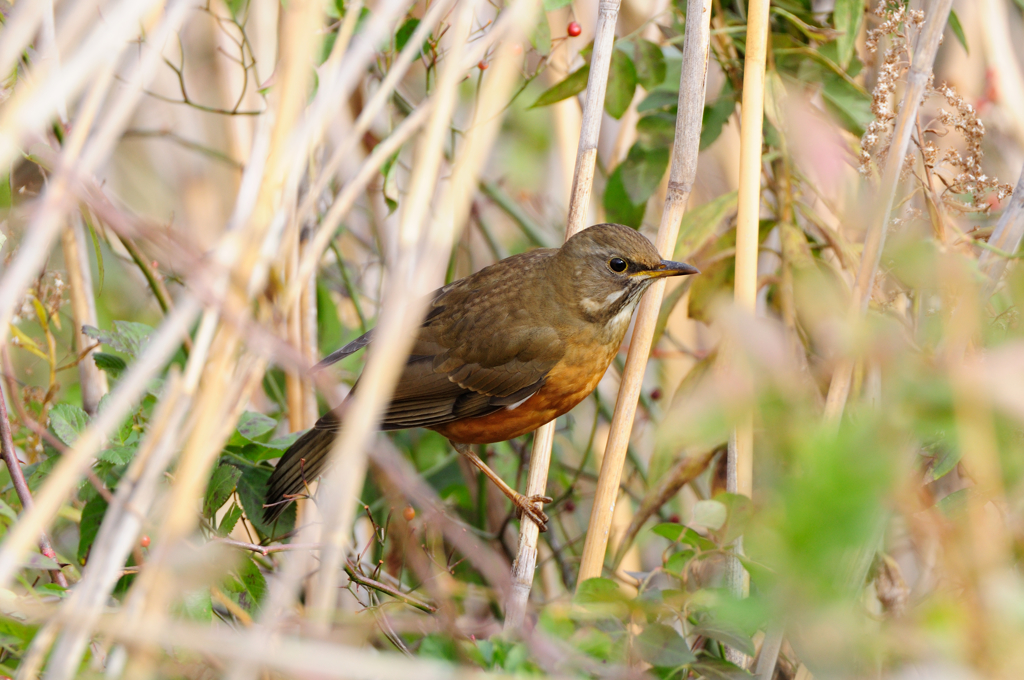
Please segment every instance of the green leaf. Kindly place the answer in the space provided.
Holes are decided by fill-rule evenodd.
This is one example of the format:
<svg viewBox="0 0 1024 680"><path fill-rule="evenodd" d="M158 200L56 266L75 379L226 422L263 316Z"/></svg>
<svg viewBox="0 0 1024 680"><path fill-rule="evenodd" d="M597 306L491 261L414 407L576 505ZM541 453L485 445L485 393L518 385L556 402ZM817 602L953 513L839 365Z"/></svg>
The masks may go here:
<svg viewBox="0 0 1024 680"><path fill-rule="evenodd" d="M638 113L645 113L651 111L670 109L676 109L678 102L678 93L662 89L658 89L648 94L638 105L637 108Z"/></svg>
<svg viewBox="0 0 1024 680"><path fill-rule="evenodd" d="M381 168L381 173L384 178L382 193L389 211L389 215L395 212L398 206L398 199L397 174L399 154L397 152L385 161Z"/></svg>
<svg viewBox="0 0 1024 680"><path fill-rule="evenodd" d="M727 508L727 521L724 532L719 536L721 543L726 544L743 533L753 514L753 505L751 499L745 495L730 493L720 493L714 499Z"/></svg>
<svg viewBox="0 0 1024 680"><path fill-rule="evenodd" d="M728 515L728 509L726 505L716 500L702 500L696 502L693 509L693 515L692 522L695 526L702 527L715 531L725 525Z"/></svg>
<svg viewBox="0 0 1024 680"><path fill-rule="evenodd" d="M638 81L636 68L627 54L620 50L614 50L612 55L608 82L604 105L605 111L616 120L620 119L628 108L633 98Z"/></svg>
<svg viewBox="0 0 1024 680"><path fill-rule="evenodd" d="M702 656L701 660L695 663L690 666L691 670L701 678L708 680L744 680L755 677L746 670L736 665L724 660L709 656Z"/></svg>
<svg viewBox="0 0 1024 680"><path fill-rule="evenodd" d="M636 639L637 651L641 658L651 664L658 667L676 668L696 661L696 657L692 652L683 637L672 627L658 623L652 623L647 626Z"/></svg>
<svg viewBox="0 0 1024 680"><path fill-rule="evenodd" d="M274 430L278 423L272 418L258 412L245 411L240 418L236 433L246 440L251 441L258 441L261 436Z"/></svg>
<svg viewBox="0 0 1024 680"><path fill-rule="evenodd" d="M258 567L252 559L245 559L241 567L238 571L238 577L245 589L248 601L246 609L253 612L257 611L265 596L267 591L267 584L264 576Z"/></svg>
<svg viewBox="0 0 1024 680"><path fill-rule="evenodd" d="M620 164L609 177L603 198L603 203L606 213L606 218L611 222L622 224L637 228L641 226L646 207L646 201L638 205L632 203L624 185L622 176L624 164Z"/></svg>
<svg viewBox="0 0 1024 680"><path fill-rule="evenodd" d="M873 119L870 95L849 83L833 73L829 73L824 77L822 93L827 107L849 131L860 137L863 133L865 128Z"/></svg>
<svg viewBox="0 0 1024 680"><path fill-rule="evenodd" d="M266 495L267 482L271 474L271 470L266 467L243 467L241 477L237 479L236 490L243 509L248 520L262 537L280 536L289 532L294 528L295 516L295 504L290 504L276 522L276 527L263 522L263 502Z"/></svg>
<svg viewBox="0 0 1024 680"><path fill-rule="evenodd" d="M573 599L579 602L603 602L612 599L618 599L621 594L621 590L619 584L611 579L596 577L584 581L578 586L577 591Z"/></svg>
<svg viewBox="0 0 1024 680"><path fill-rule="evenodd" d="M405 21L395 34L396 48L399 52L403 50L411 37L420 24L420 20L415 18L410 18ZM424 48L429 46L425 40L416 55L412 58L419 59L423 53Z"/></svg>
<svg viewBox="0 0 1024 680"><path fill-rule="evenodd" d="M951 9L948 20L949 26L960 43L969 55L969 50L966 37L963 28L956 12Z"/></svg>
<svg viewBox="0 0 1024 680"><path fill-rule="evenodd" d="M248 5L249 0L227 0L226 4L232 17L237 21L242 17L244 12Z"/></svg>
<svg viewBox="0 0 1024 680"><path fill-rule="evenodd" d="M213 617L212 604L210 592L208 588L204 588L197 590L187 591L182 594L180 600L175 609L186 618L193 621L206 622L212 621Z"/></svg>
<svg viewBox="0 0 1024 680"><path fill-rule="evenodd" d="M660 148L649 150L638 144L634 144L630 150L626 159L620 164L622 184L629 198L630 203L634 205L643 205L655 192L664 175L668 165L670 152L668 148Z"/></svg>
<svg viewBox="0 0 1024 680"><path fill-rule="evenodd" d="M114 329L107 331L103 331L91 326L83 326L83 334L126 354L130 357L135 358L142 352L148 342L149 338L155 331L151 326L135 322L117 320L113 322Z"/></svg>
<svg viewBox="0 0 1024 680"><path fill-rule="evenodd" d="M736 210L738 197L738 193L734 190L685 213L680 230L680 236L676 245L674 257L679 261L688 258L705 246L704 245L715 233L720 223Z"/></svg>
<svg viewBox="0 0 1024 680"><path fill-rule="evenodd" d="M208 518L213 518L217 512L230 497L236 487L236 483L243 473L239 468L226 464L221 464L215 469L207 488L203 504L203 514Z"/></svg>
<svg viewBox="0 0 1024 680"><path fill-rule="evenodd" d="M128 464L134 457L137 452L137 446L130 446L116 445L103 450L98 457L101 460L109 462L119 466Z"/></svg>
<svg viewBox="0 0 1024 680"><path fill-rule="evenodd" d="M543 7L545 12L551 12L567 6L571 4L573 0L543 0Z"/></svg>
<svg viewBox="0 0 1024 680"><path fill-rule="evenodd" d="M664 82L667 70L665 58L661 48L653 42L639 38L629 41L621 42L617 46L628 54L632 58L639 84L649 91L654 89Z"/></svg>
<svg viewBox="0 0 1024 680"><path fill-rule="evenodd" d="M25 558L23 565L26 568L40 570L55 570L60 569L60 565L52 558L43 555L39 553L29 553Z"/></svg>
<svg viewBox="0 0 1024 680"><path fill-rule="evenodd" d="M736 109L736 100L735 93L727 80L713 105L704 107L702 119L702 125L699 148L703 151L716 141L725 125Z"/></svg>
<svg viewBox="0 0 1024 680"><path fill-rule="evenodd" d="M88 424L89 416L80 408L70 404L62 403L53 407L49 414L50 424L54 432L61 441L71 447Z"/></svg>
<svg viewBox="0 0 1024 680"><path fill-rule="evenodd" d="M537 108L550 105L576 95L586 89L590 68L588 64L569 75L563 80L542 93L538 98L529 108Z"/></svg>
<svg viewBox="0 0 1024 680"><path fill-rule="evenodd" d="M102 352L94 352L92 355L95 365L100 369L108 373L111 377L115 378L119 377L122 372L127 369L127 364L122 358L116 355Z"/></svg>
<svg viewBox="0 0 1024 680"><path fill-rule="evenodd" d="M228 536L233 530L238 521L241 517L243 513L242 508L236 504L233 504L223 517L220 524L217 528L217 533L221 536Z"/></svg>
<svg viewBox="0 0 1024 680"><path fill-rule="evenodd" d="M546 56L550 54L552 47L552 40L549 23L545 20L541 20L537 24L533 32L530 37L530 42L539 55Z"/></svg>
<svg viewBox="0 0 1024 680"><path fill-rule="evenodd" d="M13 203L13 195L11 187L11 177L9 174L0 178L0 209L6 209L11 207Z"/></svg>
<svg viewBox="0 0 1024 680"><path fill-rule="evenodd" d="M863 20L865 9L865 0L836 0L833 15L833 25L840 34L836 39L838 62L843 69L847 68L855 52L856 42Z"/></svg>
<svg viewBox="0 0 1024 680"><path fill-rule="evenodd" d="M638 143L650 150L661 148L667 149L672 147L675 134L675 116L667 112L659 111L640 118L636 125Z"/></svg>
<svg viewBox="0 0 1024 680"><path fill-rule="evenodd" d="M755 649L750 637L734 629L724 626L719 622L706 622L689 631L694 635L699 635L716 640L728 646L741 651L748 656L753 656L755 653Z"/></svg>
<svg viewBox="0 0 1024 680"><path fill-rule="evenodd" d="M17 521L17 513L4 501L0 500L0 517L8 519L12 523Z"/></svg>
<svg viewBox="0 0 1024 680"><path fill-rule="evenodd" d="M701 550L712 550L717 549L716 543L700 535L691 528L685 525L670 523L662 523L655 526L652 530L656 534L664 537L671 541L690 545Z"/></svg>
<svg viewBox="0 0 1024 680"><path fill-rule="evenodd" d="M83 509L79 529L79 543L77 555L79 562L83 564L95 539L107 508L107 502L98 494L87 502Z"/></svg>

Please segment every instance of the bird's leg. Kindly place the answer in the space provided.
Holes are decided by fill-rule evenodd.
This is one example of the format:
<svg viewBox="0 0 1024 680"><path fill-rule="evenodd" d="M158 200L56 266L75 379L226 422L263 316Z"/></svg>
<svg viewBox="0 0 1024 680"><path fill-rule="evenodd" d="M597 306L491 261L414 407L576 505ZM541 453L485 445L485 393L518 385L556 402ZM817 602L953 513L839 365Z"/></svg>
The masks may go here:
<svg viewBox="0 0 1024 680"><path fill-rule="evenodd" d="M465 456L509 498L517 509L517 514L529 517L538 527L541 532L546 532L548 517L541 508L541 504L552 502L552 498L543 495L527 496L521 494L512 488L499 476L478 456L472 450L469 445L451 441L456 451Z"/></svg>

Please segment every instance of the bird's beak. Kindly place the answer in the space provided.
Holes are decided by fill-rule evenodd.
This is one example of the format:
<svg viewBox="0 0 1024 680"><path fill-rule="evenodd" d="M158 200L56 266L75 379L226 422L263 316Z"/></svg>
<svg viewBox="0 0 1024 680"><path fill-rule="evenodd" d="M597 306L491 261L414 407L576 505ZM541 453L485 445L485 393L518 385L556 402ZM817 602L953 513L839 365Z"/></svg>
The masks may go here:
<svg viewBox="0 0 1024 680"><path fill-rule="evenodd" d="M662 260L658 266L643 273L649 278L660 278L685 275L699 274L700 272L697 268L685 263L665 260Z"/></svg>

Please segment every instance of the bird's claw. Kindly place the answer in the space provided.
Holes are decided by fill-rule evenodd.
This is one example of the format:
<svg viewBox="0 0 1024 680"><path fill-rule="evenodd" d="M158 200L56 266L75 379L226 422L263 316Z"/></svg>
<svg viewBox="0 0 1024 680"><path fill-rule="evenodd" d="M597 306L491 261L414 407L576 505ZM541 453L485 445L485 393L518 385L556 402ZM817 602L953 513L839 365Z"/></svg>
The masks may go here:
<svg viewBox="0 0 1024 680"><path fill-rule="evenodd" d="M538 507L534 504L545 504L554 501L551 497L540 495L534 495L532 496L519 496L516 500L517 514L521 519L524 515L536 524L540 532L546 532L547 528L548 516Z"/></svg>

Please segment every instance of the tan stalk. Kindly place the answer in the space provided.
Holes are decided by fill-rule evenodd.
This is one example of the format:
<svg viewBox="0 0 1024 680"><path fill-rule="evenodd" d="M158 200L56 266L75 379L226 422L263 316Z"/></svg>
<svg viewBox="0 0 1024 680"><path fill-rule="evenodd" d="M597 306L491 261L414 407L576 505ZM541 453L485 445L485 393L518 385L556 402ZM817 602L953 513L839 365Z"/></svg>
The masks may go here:
<svg viewBox="0 0 1024 680"><path fill-rule="evenodd" d="M340 223L379 168L427 119L437 98L433 95L420 103L415 110L380 144L371 153L354 178L347 181L318 227L300 263L298 278L312 274L330 243ZM367 131L381 109L387 102L405 69L403 57L410 46L421 45L415 40L420 28L429 29L434 10L443 7L443 2L432 7L410 39L409 43L358 117L351 132L336 149L322 171L314 189L299 211L299 220L312 214L313 207L312 196L322 193L345 159ZM469 45L461 61L464 72L476 65L491 46L504 37L512 24L513 14L507 11L501 14L489 32L482 38ZM287 303L297 293L297 289L290 287L285 299Z"/></svg>
<svg viewBox="0 0 1024 680"><path fill-rule="evenodd" d="M917 124L920 103L925 94L940 41L949 16L952 0L937 0L927 6L925 24L917 40L904 96L896 121L880 189L880 200L874 202L876 211L865 238L860 265L851 298L850 322L856 325L866 312L873 288L891 217L900 178L909 146L911 135ZM825 418L836 423L841 417L851 388L854 366L853 360L843 359L833 374L825 406Z"/></svg>
<svg viewBox="0 0 1024 680"><path fill-rule="evenodd" d="M1020 177L1013 191L1010 201L1005 208L992 234L987 243L1005 253L1016 253L1024 236L1024 167L1022 169ZM979 256L978 268L990 278L985 287L983 295L985 299L989 298L1001 279L1009 260L995 251L986 250Z"/></svg>
<svg viewBox="0 0 1024 680"><path fill-rule="evenodd" d="M96 343L82 332L83 325L98 326L93 285L84 225L80 213L75 213L62 233L62 247L68 279L73 325L74 348L79 360L78 369L83 409L90 415L95 415L101 398L109 391L106 374L96 366L91 353L85 352Z"/></svg>
<svg viewBox="0 0 1024 680"><path fill-rule="evenodd" d="M601 576L610 533L610 529L638 399L664 292L664 281L651 286L640 303L612 419L604 460L601 467L576 587L585 580ZM705 96L710 33L711 0L687 0L687 27L683 48L683 68L680 80L677 116L668 189L656 240L658 251L669 258L673 256L681 222L696 176L700 132Z"/></svg>
<svg viewBox="0 0 1024 680"><path fill-rule="evenodd" d="M769 33L769 0L749 0L748 10L741 106L740 155L736 241L734 298L738 308L752 316L756 311L757 276L763 136L765 71ZM727 492L753 497L753 412L743 413L730 439L727 455ZM727 582L734 595L745 596L749 587L745 571L734 555L727 561ZM730 662L745 666L747 659L743 653L731 647L726 650ZM742 536L735 541L734 549L742 553Z"/></svg>
<svg viewBox="0 0 1024 680"><path fill-rule="evenodd" d="M45 261L64 217L70 180L70 168L83 175L89 174L105 160L128 123L144 87L152 78L161 58L160 48L178 29L191 6L183 0L171 3L155 26L133 25L133 31L146 30L152 48L145 53L86 144L86 137L112 75L113 60L108 68L100 69L80 114L61 154L62 168L49 183L17 257L0 282L0 340L6 337L13 308L30 280L35 277ZM75 445L59 462L36 497L36 504L11 531L0 549L0 587L6 587L17 568L21 557L38 535L52 519L69 491L85 471L107 433L120 425L125 414L145 388L146 383L176 349L165 336L153 340L115 392L109 407L84 431ZM174 329L179 339L184 334L198 310L194 304L183 304L163 321L165 330ZM39 87L62 90L65 74L72 68L69 63L54 83L44 83ZM149 6L144 1L123 10L132 18L139 6ZM112 26L119 26L123 18L107 16Z"/></svg>
<svg viewBox="0 0 1024 680"><path fill-rule="evenodd" d="M460 5L453 27L449 32L451 40L445 65L441 71L435 96L437 102L417 150L409 191L402 206L397 237L397 256L387 292L381 306L380 320L374 334L374 346L360 380L361 389L348 410L341 430L329 455L331 469L321 486L327 491L321 509L324 520L320 569L309 604L310 615L318 627L327 628L337 600L337 586L359 494L364 482L367 465L365 448L386 405L413 341L412 325L423 313L423 302L418 294L424 281L423 270L434 263L420 252L424 222L440 173L443 152L458 94L457 87L463 76L461 61L477 4L474 0Z"/></svg>
<svg viewBox="0 0 1024 680"><path fill-rule="evenodd" d="M979 18L978 22L983 38L980 48L984 51L988 69L985 78L991 78L998 94L997 104L1009 121L1011 130L1019 147L1024 145L1024 77L1017 54L1011 29L1017 19L1011 20L1008 14L1009 9L1005 0L980 0L976 5Z"/></svg>

